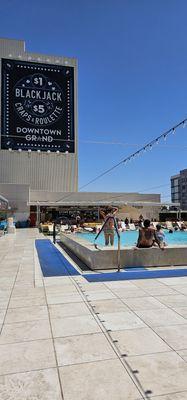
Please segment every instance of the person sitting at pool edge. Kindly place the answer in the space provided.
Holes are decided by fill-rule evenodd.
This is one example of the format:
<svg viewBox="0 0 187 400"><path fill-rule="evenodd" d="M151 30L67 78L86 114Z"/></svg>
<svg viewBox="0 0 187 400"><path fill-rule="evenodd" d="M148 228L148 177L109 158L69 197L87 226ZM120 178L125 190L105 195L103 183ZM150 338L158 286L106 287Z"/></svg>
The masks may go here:
<svg viewBox="0 0 187 400"><path fill-rule="evenodd" d="M104 211L105 210L100 210L100 213L103 218L104 218L104 222L105 224L103 229L105 238L105 246L109 246L109 242L112 247L114 243L114 215L117 213L118 209L119 208L113 207L109 207ZM105 222L106 220L106 224Z"/></svg>
<svg viewBox="0 0 187 400"><path fill-rule="evenodd" d="M155 234L158 240L163 246L167 246L167 243L165 241L165 235L160 224L158 224L157 223L156 228Z"/></svg>
<svg viewBox="0 0 187 400"><path fill-rule="evenodd" d="M158 244L159 248L164 249L163 245L158 239L156 236L154 228L150 227L150 220L146 219L144 221L144 225L143 227L139 229L139 235L136 247L139 248L149 248L153 246L155 242Z"/></svg>

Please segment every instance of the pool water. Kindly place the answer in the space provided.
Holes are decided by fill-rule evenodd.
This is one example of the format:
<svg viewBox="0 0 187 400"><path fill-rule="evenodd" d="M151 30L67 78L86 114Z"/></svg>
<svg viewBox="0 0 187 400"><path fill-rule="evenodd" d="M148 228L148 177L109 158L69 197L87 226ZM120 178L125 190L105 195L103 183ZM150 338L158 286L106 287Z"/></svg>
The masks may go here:
<svg viewBox="0 0 187 400"><path fill-rule="evenodd" d="M168 231L164 231L165 235L165 240L168 245L187 245L187 231L184 232L180 231L175 231L172 233L168 233ZM120 234L121 242L121 246L133 246L137 243L138 235L138 231L127 231L125 232L121 232ZM83 238L92 243L94 243L94 240L96 236L96 234L85 232L87 233L77 233L76 235ZM105 242L104 241L104 235L102 232L97 239L95 243L99 245L104 246ZM117 236L115 233L114 246L117 246Z"/></svg>

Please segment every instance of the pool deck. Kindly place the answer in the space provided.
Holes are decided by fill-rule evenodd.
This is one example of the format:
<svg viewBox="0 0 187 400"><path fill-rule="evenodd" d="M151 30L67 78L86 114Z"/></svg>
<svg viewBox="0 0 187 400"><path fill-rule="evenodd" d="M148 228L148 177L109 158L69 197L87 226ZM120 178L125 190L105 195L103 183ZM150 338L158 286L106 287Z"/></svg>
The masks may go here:
<svg viewBox="0 0 187 400"><path fill-rule="evenodd" d="M90 282L80 274L63 276L43 277L35 245L35 239L45 239L36 229L17 230L16 235L7 235L0 238L0 326L1 330L0 341L0 400L138 400L142 399L159 400L187 400L187 276L179 277L106 281L100 282ZM70 261L62 249L56 245L60 252ZM76 265L72 262L73 266L78 270ZM173 271L178 268L170 267ZM95 273L89 272L90 277Z"/></svg>

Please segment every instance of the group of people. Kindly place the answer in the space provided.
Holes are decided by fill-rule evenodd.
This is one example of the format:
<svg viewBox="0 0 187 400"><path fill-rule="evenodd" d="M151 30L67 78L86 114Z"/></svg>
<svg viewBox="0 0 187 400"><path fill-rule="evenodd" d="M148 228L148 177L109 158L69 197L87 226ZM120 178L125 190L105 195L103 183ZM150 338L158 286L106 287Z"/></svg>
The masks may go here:
<svg viewBox="0 0 187 400"><path fill-rule="evenodd" d="M180 221L180 223L176 221L172 223L172 227L170 227L169 232L169 233L173 233L174 231L178 231L178 230L182 231L186 231L187 230L187 226L185 225L184 221Z"/></svg>
<svg viewBox="0 0 187 400"><path fill-rule="evenodd" d="M165 241L165 237L164 233L160 224L156 224L156 230L151 225L151 221L148 219L143 220L143 216L141 216L139 227L139 233L138 240L136 246L138 248L149 248L153 246L157 246L162 249L167 245ZM115 224L116 224L115 215L119 209L116 207L108 207L107 209L99 211L104 220L103 228L105 239L105 246L112 245L114 244ZM127 218L125 221L125 225L127 225Z"/></svg>

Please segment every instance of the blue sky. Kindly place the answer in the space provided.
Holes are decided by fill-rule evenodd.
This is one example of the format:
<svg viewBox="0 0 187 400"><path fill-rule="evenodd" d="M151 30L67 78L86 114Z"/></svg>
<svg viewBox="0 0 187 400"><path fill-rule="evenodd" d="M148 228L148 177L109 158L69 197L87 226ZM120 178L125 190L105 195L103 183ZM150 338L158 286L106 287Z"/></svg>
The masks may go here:
<svg viewBox="0 0 187 400"><path fill-rule="evenodd" d="M187 0L52 0L36 0L28 1L8 0L1 3L0 37L25 39L27 51L77 57L79 65L78 72L79 157L79 187L124 158L152 139L177 123L187 117L187 26L186 22L187 8ZM165 143L164 141L126 166L123 165L86 188L87 191L138 191L162 193L163 201L170 200L170 176L187 167L186 155L187 149L187 129L179 129ZM109 144L115 142L121 144Z"/></svg>

